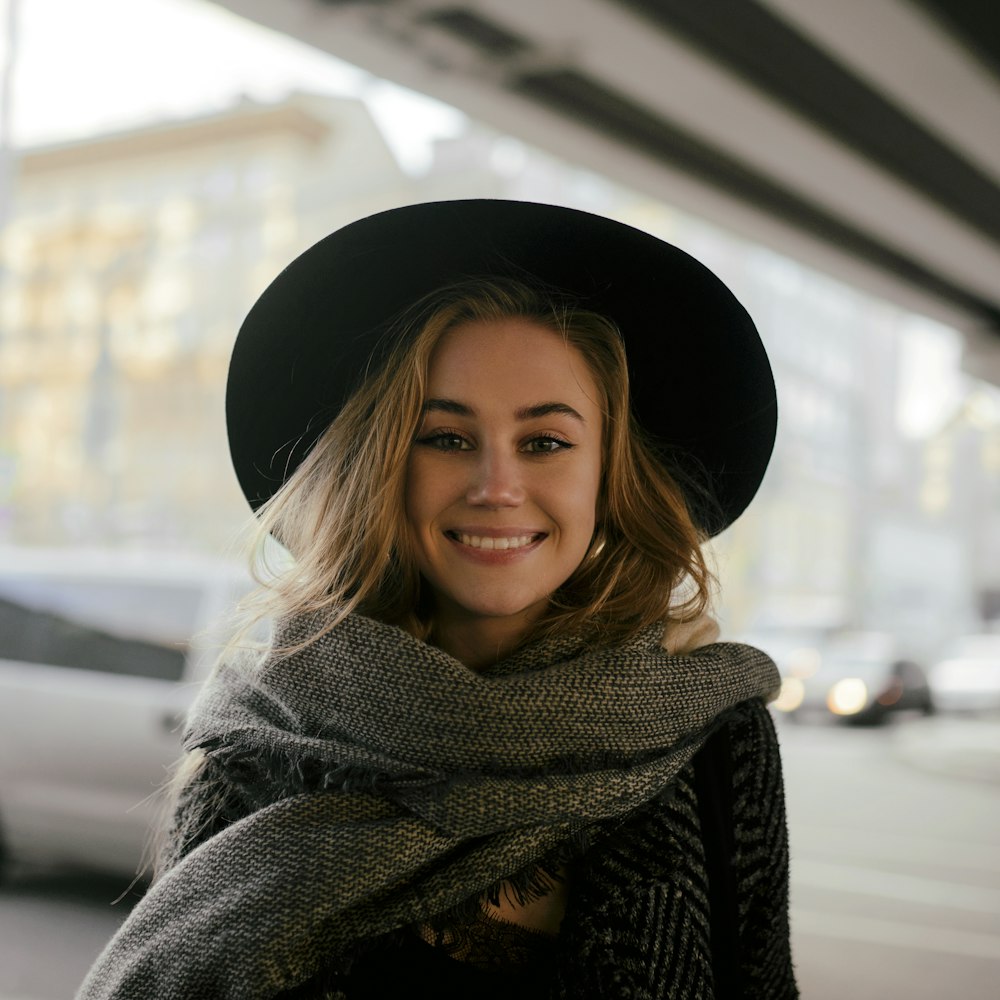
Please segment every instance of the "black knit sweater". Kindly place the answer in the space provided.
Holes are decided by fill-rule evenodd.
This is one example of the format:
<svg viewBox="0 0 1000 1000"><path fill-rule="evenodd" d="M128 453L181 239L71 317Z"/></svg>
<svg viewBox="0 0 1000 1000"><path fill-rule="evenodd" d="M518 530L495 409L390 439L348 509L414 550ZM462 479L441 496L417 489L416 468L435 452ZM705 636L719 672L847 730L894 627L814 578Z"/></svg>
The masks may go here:
<svg viewBox="0 0 1000 1000"><path fill-rule="evenodd" d="M771 715L761 701L752 699L727 714L725 725L665 795L612 826L608 826L575 863L568 902L546 991L553 998L614 998L627 1000L731 1000L735 998L782 1000L798 996L791 963L788 921L788 853L780 759ZM236 819L260 806L212 759L180 798L162 860L166 867ZM326 973L288 995L288 1000L352 1000L346 956L331 956ZM304 791L302 773L287 775L287 794ZM386 942L358 942L360 957Z"/></svg>

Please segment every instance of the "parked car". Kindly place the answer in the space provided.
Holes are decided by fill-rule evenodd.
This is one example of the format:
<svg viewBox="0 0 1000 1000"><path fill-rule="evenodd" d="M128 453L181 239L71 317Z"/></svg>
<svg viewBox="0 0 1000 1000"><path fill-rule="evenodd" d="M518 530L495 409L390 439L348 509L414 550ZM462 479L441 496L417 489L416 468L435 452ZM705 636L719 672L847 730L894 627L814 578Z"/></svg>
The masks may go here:
<svg viewBox="0 0 1000 1000"><path fill-rule="evenodd" d="M1000 711L1000 632L960 637L930 669L929 679L936 706L945 711L965 712Z"/></svg>
<svg viewBox="0 0 1000 1000"><path fill-rule="evenodd" d="M173 554L0 550L0 860L70 865L134 873L143 856L146 837L156 809L156 792L180 752L180 731L185 713L224 639L212 625L250 585L246 572L211 559L181 558Z"/></svg>
<svg viewBox="0 0 1000 1000"><path fill-rule="evenodd" d="M774 707L792 719L825 719L857 724L877 724L883 722L893 713L911 711L929 714L934 711L934 701L924 669L902 649L898 639L890 634L877 632L837 632L808 635L795 642L793 637L750 637L746 640L770 653L775 660L782 676L782 688Z"/></svg>

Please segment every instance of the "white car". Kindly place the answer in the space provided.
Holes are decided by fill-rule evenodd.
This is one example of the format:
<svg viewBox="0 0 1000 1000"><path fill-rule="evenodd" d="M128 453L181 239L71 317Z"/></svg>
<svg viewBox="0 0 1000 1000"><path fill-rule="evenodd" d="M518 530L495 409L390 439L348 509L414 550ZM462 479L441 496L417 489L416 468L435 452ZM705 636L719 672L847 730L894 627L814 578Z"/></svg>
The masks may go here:
<svg viewBox="0 0 1000 1000"><path fill-rule="evenodd" d="M216 628L226 609L251 587L247 573L225 562L170 554L0 549L0 861L68 865L132 874L139 868L167 769L180 755L180 733L185 713L224 640Z"/></svg>
<svg viewBox="0 0 1000 1000"><path fill-rule="evenodd" d="M929 681L936 706L941 710L971 712L1000 710L1000 632L965 636L956 640L930 670Z"/></svg>

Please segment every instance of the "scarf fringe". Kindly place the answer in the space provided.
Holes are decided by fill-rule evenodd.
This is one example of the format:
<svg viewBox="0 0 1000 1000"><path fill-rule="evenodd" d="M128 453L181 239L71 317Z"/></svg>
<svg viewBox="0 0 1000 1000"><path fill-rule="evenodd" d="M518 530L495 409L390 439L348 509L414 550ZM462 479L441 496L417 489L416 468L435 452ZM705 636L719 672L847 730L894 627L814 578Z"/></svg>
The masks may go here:
<svg viewBox="0 0 1000 1000"><path fill-rule="evenodd" d="M285 748L263 747L214 739L191 744L187 749L199 749L225 768L228 778L255 802L272 802L279 798L315 791L373 794L382 797L391 797L392 788L403 783L412 788L415 782L431 790L449 784L446 779L415 772L411 775L392 774L352 763L328 764L307 753Z"/></svg>

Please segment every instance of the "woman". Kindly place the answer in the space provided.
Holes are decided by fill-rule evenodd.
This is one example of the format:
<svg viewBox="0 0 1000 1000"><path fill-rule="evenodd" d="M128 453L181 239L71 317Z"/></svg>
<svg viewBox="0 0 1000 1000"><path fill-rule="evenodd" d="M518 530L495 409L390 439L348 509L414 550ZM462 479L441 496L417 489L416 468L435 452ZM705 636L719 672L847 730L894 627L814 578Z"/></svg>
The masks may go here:
<svg viewBox="0 0 1000 1000"><path fill-rule="evenodd" d="M737 518L759 487L773 444L776 408L770 369L752 322L721 282L681 251L627 226L574 210L515 202L463 201L413 206L370 217L331 235L283 271L250 312L234 350L226 401L236 473L260 525L290 550L295 564L263 591L277 624L268 650L224 656L191 714L170 830L158 880L93 968L80 996L129 998L478 996L575 997L788 997L797 996L788 947L786 845L779 759L765 700L778 686L774 664L751 647L715 643L706 611L711 580L699 544Z"/></svg>

